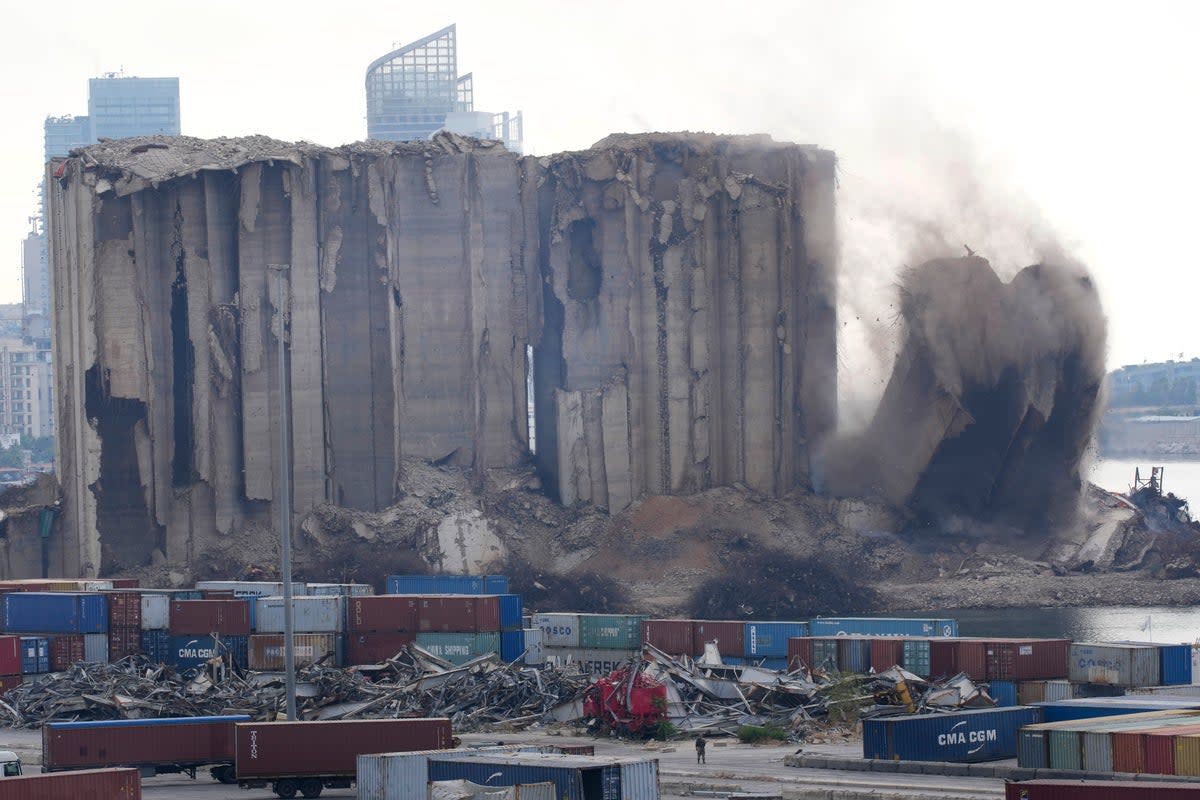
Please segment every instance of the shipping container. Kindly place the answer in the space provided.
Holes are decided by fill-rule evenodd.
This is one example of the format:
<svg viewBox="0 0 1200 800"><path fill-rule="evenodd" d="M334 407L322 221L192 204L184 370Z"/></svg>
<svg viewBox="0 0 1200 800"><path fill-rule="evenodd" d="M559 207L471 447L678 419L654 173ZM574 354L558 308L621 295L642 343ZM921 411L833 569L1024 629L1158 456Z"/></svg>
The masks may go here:
<svg viewBox="0 0 1200 800"><path fill-rule="evenodd" d="M266 779L282 776L338 776L355 777L357 756L363 753L442 749L452 747L450 720L443 718L400 719L308 722L260 722L240 723L235 726L235 760L239 780Z"/></svg>
<svg viewBox="0 0 1200 800"><path fill-rule="evenodd" d="M1017 685L1014 681L994 680L989 682L988 687L988 693L996 702L997 706L1005 707L1009 707L1018 705L1018 694Z"/></svg>
<svg viewBox="0 0 1200 800"><path fill-rule="evenodd" d="M1015 707L1005 708L970 710L947 714L922 714L898 717L886 717L863 720L863 758L929 761L969 762L989 761L1015 757L1017 753L1017 732L1022 726L1041 722L1041 714L1037 708Z"/></svg>
<svg viewBox="0 0 1200 800"><path fill-rule="evenodd" d="M544 650L542 642L542 630L534 628L528 628L523 631L523 644L525 649L524 664L531 666L542 666L545 662Z"/></svg>
<svg viewBox="0 0 1200 800"><path fill-rule="evenodd" d="M322 596L333 595L346 597L375 595L372 585L357 583L308 583L306 594L313 596Z"/></svg>
<svg viewBox="0 0 1200 800"><path fill-rule="evenodd" d="M1110 734L1114 731L1142 729L1171 724L1184 724L1192 721L1193 715L1180 714L1168 712L1164 714L1128 715L1116 718L1081 720L1056 726L1049 731L1049 766L1053 769L1063 769L1101 771L1112 771Z"/></svg>
<svg viewBox="0 0 1200 800"><path fill-rule="evenodd" d="M234 598L253 598L273 596L282 596L284 586L282 582L274 581L200 581L195 584L195 589L199 591L217 591L232 592ZM292 592L293 596L307 595L307 586L304 582L292 581Z"/></svg>
<svg viewBox="0 0 1200 800"><path fill-rule="evenodd" d="M523 626L523 605L520 595L512 594L497 595L499 604L500 631L520 631Z"/></svg>
<svg viewBox="0 0 1200 800"><path fill-rule="evenodd" d="M210 660L217 657L231 657L236 666L243 667L248 663L248 636L224 636L217 638L205 635L171 635L167 662L183 673L201 668Z"/></svg>
<svg viewBox="0 0 1200 800"><path fill-rule="evenodd" d="M561 647L578 648L580 644L580 635L581 615L568 613L540 613L532 615L531 622L531 627L540 630L542 635L542 644L547 647Z"/></svg>
<svg viewBox="0 0 1200 800"><path fill-rule="evenodd" d="M115 627L141 627L141 593L134 591L116 591L107 593L109 630Z"/></svg>
<svg viewBox="0 0 1200 800"><path fill-rule="evenodd" d="M102 594L92 594L69 592L22 592L3 595L4 613L4 631L12 633L107 633L108 619L108 609L107 598Z"/></svg>
<svg viewBox="0 0 1200 800"><path fill-rule="evenodd" d="M83 634L83 661L90 663L109 663L109 633L100 634Z"/></svg>
<svg viewBox="0 0 1200 800"><path fill-rule="evenodd" d="M58 773L32 774L3 779L3 800L138 800L142 797L140 772L135 769L105 769Z"/></svg>
<svg viewBox="0 0 1200 800"><path fill-rule="evenodd" d="M171 650L171 633L166 630L148 630L141 633L141 647L142 651L152 663L161 664L173 663L174 659Z"/></svg>
<svg viewBox="0 0 1200 800"><path fill-rule="evenodd" d="M48 771L120 766L153 768L153 772L175 772L196 767L234 763L234 724L249 721L251 717L244 715L221 716L47 723L42 728L43 768Z"/></svg>
<svg viewBox="0 0 1200 800"><path fill-rule="evenodd" d="M904 657L905 645L912 640L895 637L876 637L869 640L869 663L877 673L889 669L894 666L904 666Z"/></svg>
<svg viewBox="0 0 1200 800"><path fill-rule="evenodd" d="M1070 646L1069 678L1074 682L1126 686L1143 686L1158 685L1160 676L1160 656L1157 646L1096 643L1075 643Z"/></svg>
<svg viewBox="0 0 1200 800"><path fill-rule="evenodd" d="M234 600L203 600L175 601L171 604L169 629L174 636L216 634L231 636L248 636L250 632L250 622L249 605L246 600L236 599Z"/></svg>
<svg viewBox="0 0 1200 800"><path fill-rule="evenodd" d="M387 593L408 595L431 594L509 594L509 584L507 576L493 575L480 576L464 575L395 575L387 577Z"/></svg>
<svg viewBox="0 0 1200 800"><path fill-rule="evenodd" d="M1018 737L1018 766L1023 768L1048 769L1051 763L1050 744L1050 735L1052 731L1071 728L1080 729L1088 727L1082 720L1062 720L1025 726L1020 731ZM1097 717L1089 722L1098 723L1114 721L1124 718L1123 716ZM1164 720L1173 716L1174 712L1151 712L1155 718ZM1078 746L1073 749L1078 753Z"/></svg>
<svg viewBox="0 0 1200 800"><path fill-rule="evenodd" d="M171 597L165 594L143 592L141 596L141 620L140 625L143 630L165 630L169 629Z"/></svg>
<svg viewBox="0 0 1200 800"><path fill-rule="evenodd" d="M293 652L294 666L298 668L321 661L325 666L336 666L340 664L339 654L341 650L340 635L331 633L293 633ZM268 671L282 671L285 667L284 634L254 634L249 637L248 665L251 670Z"/></svg>
<svg viewBox="0 0 1200 800"><path fill-rule="evenodd" d="M654 619L648 619L642 621L642 643L651 645L671 656L685 655L694 656L693 648L695 643L694 620ZM544 640L547 645L550 643Z"/></svg>
<svg viewBox="0 0 1200 800"><path fill-rule="evenodd" d="M1175 738L1175 774L1180 776L1193 777L1200 777L1200 735L1183 735Z"/></svg>
<svg viewBox="0 0 1200 800"><path fill-rule="evenodd" d="M1046 722L1085 720L1095 718L1160 711L1167 712L1176 712L1192 710L1200 710L1200 698L1175 697L1158 695L1139 696L1080 698L1036 704L1043 712Z"/></svg>
<svg viewBox="0 0 1200 800"><path fill-rule="evenodd" d="M809 620L809 634L815 637L834 636L900 636L923 637L954 637L958 635L957 621L949 619L877 618L855 617L836 617L820 618Z"/></svg>
<svg viewBox="0 0 1200 800"><path fill-rule="evenodd" d="M436 656L455 664L461 664L489 653L500 653L500 635L497 631L486 633L417 633L415 644Z"/></svg>
<svg viewBox="0 0 1200 800"><path fill-rule="evenodd" d="M922 638L904 638L902 646L902 660L900 664L908 671L921 677L929 677L931 668L931 640Z"/></svg>
<svg viewBox="0 0 1200 800"><path fill-rule="evenodd" d="M346 633L343 657L344 664L348 666L378 664L396 656L408 645L414 643L416 634L411 632L381 632L359 633Z"/></svg>
<svg viewBox="0 0 1200 800"><path fill-rule="evenodd" d="M1027 705L1049 701L1051 702L1060 700L1071 699L1074 691L1073 686L1068 680L1057 679L1055 680L1023 681L1017 683L1018 699L1020 705Z"/></svg>
<svg viewBox="0 0 1200 800"><path fill-rule="evenodd" d="M744 623L744 655L748 657L763 657L786 658L788 654L787 640L792 637L803 637L809 634L808 622L768 622L752 622Z"/></svg>
<svg viewBox="0 0 1200 800"><path fill-rule="evenodd" d="M1005 785L1005 800L1200 800L1200 783L1156 783L1125 781L1093 781L1036 779L1030 781L1010 782Z"/></svg>
<svg viewBox="0 0 1200 800"><path fill-rule="evenodd" d="M1158 651L1159 661L1159 680L1153 685L1170 686L1177 686L1188 685L1192 684L1192 668L1191 664L1192 650L1192 644L1167 644L1137 641L1122 641L1114 644L1143 646L1153 648Z"/></svg>
<svg viewBox="0 0 1200 800"><path fill-rule="evenodd" d="M443 633L479 633L496 632L500 630L499 597L494 595L433 595L418 597L418 632Z"/></svg>
<svg viewBox="0 0 1200 800"><path fill-rule="evenodd" d="M579 619L579 639L578 646L585 649L613 649L630 650L639 649L641 645L641 623L646 617L641 615L598 614L580 614ZM732 655L741 655L740 651L727 650L722 644L720 652Z"/></svg>
<svg viewBox="0 0 1200 800"><path fill-rule="evenodd" d="M1200 735L1200 722L1190 724L1165 726L1146 730L1116 731L1112 732L1112 771L1119 772L1175 775L1175 737L1183 735Z"/></svg>
<svg viewBox="0 0 1200 800"><path fill-rule="evenodd" d="M361 633L405 633L414 634L419 631L419 597L402 595L378 595L351 598L347 600L347 631Z"/></svg>
<svg viewBox="0 0 1200 800"><path fill-rule="evenodd" d="M543 648L543 660L546 665L561 668L574 667L585 674L598 675L606 675L628 664L630 660L639 657L641 651L601 650L592 650L577 648Z"/></svg>
<svg viewBox="0 0 1200 800"><path fill-rule="evenodd" d="M26 674L38 674L50 672L49 641L46 637L20 637L21 647L21 673Z"/></svg>
<svg viewBox="0 0 1200 800"><path fill-rule="evenodd" d="M840 637L834 640L836 646L839 669L843 671L864 674L868 673L871 668L871 639L856 637Z"/></svg>
<svg viewBox="0 0 1200 800"><path fill-rule="evenodd" d="M116 662L126 657L141 652L141 637L142 631L140 627L110 627L108 634L108 652L110 661Z"/></svg>
<svg viewBox="0 0 1200 800"><path fill-rule="evenodd" d="M500 656L503 661L510 663L517 661L523 657L525 650L524 640L525 636L524 631L519 630L515 631L502 631L500 634Z"/></svg>
<svg viewBox="0 0 1200 800"><path fill-rule="evenodd" d="M1200 686L1194 685L1171 685L1167 686L1139 687L1124 687L1124 692L1122 696L1164 695L1177 697L1200 697Z"/></svg>
<svg viewBox="0 0 1200 800"><path fill-rule="evenodd" d="M341 633L344 629L345 610L341 596L325 595L323 596L298 596L292 598L293 631L307 633ZM284 633L285 601L282 597L266 597L254 599L256 605L255 624L257 633Z"/></svg>
<svg viewBox="0 0 1200 800"><path fill-rule="evenodd" d="M589 752L571 753L567 747L531 747L503 746L490 748L424 751L359 755L357 759L357 787L359 800L397 800L401 798L424 798L430 783L429 762L431 758L446 761L469 758L485 753L520 753L553 752L570 755L593 755L591 746L585 748ZM541 784L516 784L524 790L534 786L547 786L550 792L548 800L556 800L553 783ZM610 792L614 800L633 800L642 796ZM544 795L520 793L517 800L540 800Z"/></svg>
<svg viewBox="0 0 1200 800"><path fill-rule="evenodd" d="M619 798L623 800L656 800L660 798L657 760L641 759L615 759L535 753L497 754L480 753L475 755L445 759L433 754L428 757L428 781L466 780L490 786L505 786L547 782L554 783L556 796L564 800L590 800L594 798Z"/></svg>
<svg viewBox="0 0 1200 800"><path fill-rule="evenodd" d="M48 635L49 651L49 663L50 671L57 672L68 670L72 665L85 660L85 643L83 634Z"/></svg>
<svg viewBox="0 0 1200 800"><path fill-rule="evenodd" d="M796 669L798 664L802 664L810 670L819 670L829 672L835 672L839 670L838 637L791 637L789 641L789 669Z"/></svg>
<svg viewBox="0 0 1200 800"><path fill-rule="evenodd" d="M24 680L24 676L20 674L6 675L0 676L0 696L22 684Z"/></svg>
<svg viewBox="0 0 1200 800"><path fill-rule="evenodd" d="M1006 680L1013 681L1043 679L1058 679L1068 677L1068 664L1071 641L1064 639L1015 639L985 639L986 671L986 680Z"/></svg>
<svg viewBox="0 0 1200 800"><path fill-rule="evenodd" d="M13 635L11 636L0 636L0 675L12 675L22 673L22 658L21 637Z"/></svg>
<svg viewBox="0 0 1200 800"><path fill-rule="evenodd" d="M973 680L980 681L987 680L987 647L984 640L953 638L944 640L930 639L930 671L928 677L939 678L952 676L963 673Z"/></svg>
<svg viewBox="0 0 1200 800"><path fill-rule="evenodd" d="M140 589L140 580L136 578L111 578L110 580L113 589Z"/></svg>
<svg viewBox="0 0 1200 800"><path fill-rule="evenodd" d="M693 625L693 634L692 655L704 654L706 643L715 642L721 653L737 657L741 657L745 650L744 635L744 622L738 622L703 620L694 620ZM588 646L586 642L582 642L584 646Z"/></svg>

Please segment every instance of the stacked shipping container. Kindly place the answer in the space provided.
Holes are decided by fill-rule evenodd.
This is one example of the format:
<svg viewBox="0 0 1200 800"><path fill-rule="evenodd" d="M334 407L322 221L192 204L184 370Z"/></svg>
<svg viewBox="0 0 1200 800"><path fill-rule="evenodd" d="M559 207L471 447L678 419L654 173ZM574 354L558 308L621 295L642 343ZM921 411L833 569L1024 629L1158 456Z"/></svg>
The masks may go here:
<svg viewBox="0 0 1200 800"><path fill-rule="evenodd" d="M545 613L532 615L533 632L526 631L526 641L535 643L526 657L526 663L561 665L574 664L587 673L601 675L611 672L640 653L645 617L640 615L606 614Z"/></svg>

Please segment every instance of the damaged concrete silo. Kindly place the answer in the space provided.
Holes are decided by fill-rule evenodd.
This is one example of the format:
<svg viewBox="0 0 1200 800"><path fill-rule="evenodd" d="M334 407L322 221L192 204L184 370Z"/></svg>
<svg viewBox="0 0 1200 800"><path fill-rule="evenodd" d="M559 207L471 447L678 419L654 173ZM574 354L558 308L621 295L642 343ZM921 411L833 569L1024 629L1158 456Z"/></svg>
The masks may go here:
<svg viewBox="0 0 1200 800"><path fill-rule="evenodd" d="M58 442L68 554L56 568L69 575L140 566L155 557L183 565L229 537L270 535L280 483L276 456L283 398L291 398L294 506L299 516L324 503L375 512L392 504L405 457L489 470L529 460L527 348L533 349L538 464L550 491L568 503L583 499L617 511L644 493L687 492L738 480L771 494L808 484L811 445L833 429L835 400L833 155L823 150L771 142L768 138L679 135L612 137L590 150L542 159L517 157L497 145L443 134L429 142L360 144L334 149L264 139L144 138L101 143L49 168ZM287 339L291 386L281 392L276 345L281 332Z"/></svg>
<svg viewBox="0 0 1200 800"><path fill-rule="evenodd" d="M930 261L906 273L901 284L901 314L907 335L874 419L864 432L842 439L831 448L828 477L830 490L840 495L874 495L911 510L923 522L947 530L982 533L991 524L1036 534L1072 521L1081 495L1080 467L1096 423L1104 374L1105 323L1095 288L1087 274L1074 265L1040 264L1023 269L1010 283L1003 283L984 258L969 257Z"/></svg>

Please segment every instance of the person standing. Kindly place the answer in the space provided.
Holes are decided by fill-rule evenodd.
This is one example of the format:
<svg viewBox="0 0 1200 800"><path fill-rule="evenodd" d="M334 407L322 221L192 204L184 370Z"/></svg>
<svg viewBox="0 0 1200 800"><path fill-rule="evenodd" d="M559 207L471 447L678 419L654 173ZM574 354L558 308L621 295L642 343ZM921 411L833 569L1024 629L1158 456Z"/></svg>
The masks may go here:
<svg viewBox="0 0 1200 800"><path fill-rule="evenodd" d="M703 733L700 733L695 740L695 746L697 757L697 764L706 764L706 749L707 741Z"/></svg>

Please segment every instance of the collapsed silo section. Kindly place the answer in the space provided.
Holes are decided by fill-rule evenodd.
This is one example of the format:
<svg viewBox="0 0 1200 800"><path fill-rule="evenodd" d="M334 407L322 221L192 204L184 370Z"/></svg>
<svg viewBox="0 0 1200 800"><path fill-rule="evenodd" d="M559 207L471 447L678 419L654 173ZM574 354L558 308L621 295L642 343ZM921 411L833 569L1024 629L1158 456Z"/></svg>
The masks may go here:
<svg viewBox="0 0 1200 800"><path fill-rule="evenodd" d="M834 431L836 395L834 155L821 149L773 142L768 137L648 134L610 136L589 150L553 156L539 165L543 293L534 360L537 461L546 481L566 504L584 500L618 511L643 494L689 493L716 485L740 483L771 495L809 484L813 445Z"/></svg>

